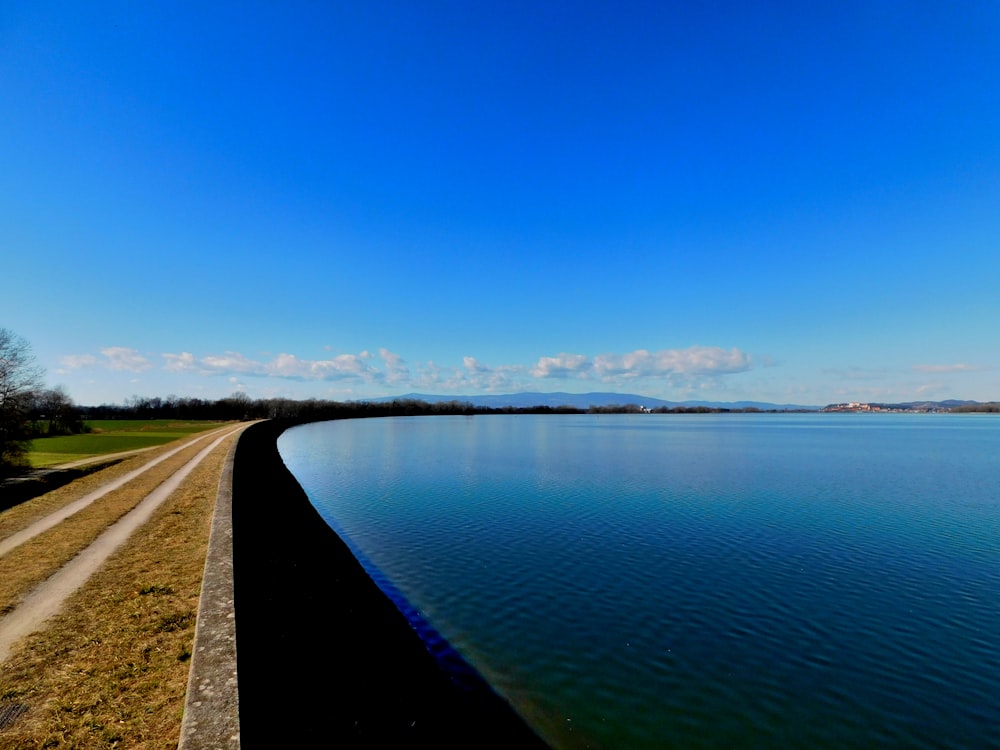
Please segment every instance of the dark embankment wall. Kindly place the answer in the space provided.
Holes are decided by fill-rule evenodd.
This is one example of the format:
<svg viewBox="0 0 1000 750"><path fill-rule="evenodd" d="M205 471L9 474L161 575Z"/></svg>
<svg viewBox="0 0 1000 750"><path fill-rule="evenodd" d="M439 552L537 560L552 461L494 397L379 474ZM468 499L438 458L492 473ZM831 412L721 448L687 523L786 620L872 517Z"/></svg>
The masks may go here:
<svg viewBox="0 0 1000 750"><path fill-rule="evenodd" d="M280 459L275 442L280 434L294 423L275 420L251 426L241 437L236 452L233 480L233 551L241 743L244 748L309 747L474 747L487 742L493 746L525 748L546 747L513 710L484 684L475 688L459 687L443 673L407 621L370 578L337 535L323 521Z"/></svg>

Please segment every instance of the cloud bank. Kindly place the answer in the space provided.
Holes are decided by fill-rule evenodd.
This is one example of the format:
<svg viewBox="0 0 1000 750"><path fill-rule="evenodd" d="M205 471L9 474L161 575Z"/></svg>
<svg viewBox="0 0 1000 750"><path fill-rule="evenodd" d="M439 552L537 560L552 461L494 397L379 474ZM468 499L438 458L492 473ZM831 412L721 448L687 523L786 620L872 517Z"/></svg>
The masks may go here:
<svg viewBox="0 0 1000 750"><path fill-rule="evenodd" d="M107 347L100 350L100 356L91 354L73 355L68 355L61 358L60 362L63 372L89 368L98 368L117 371L141 372L153 369L155 365L147 358L134 349L126 347Z"/></svg>
<svg viewBox="0 0 1000 750"><path fill-rule="evenodd" d="M356 354L339 354L319 359L306 359L287 353L255 358L233 351L197 356L191 352L161 353L160 370L178 375L270 378L303 381L328 382L332 381L381 386L397 391L403 389L495 392L542 387L542 382L556 380L593 382L612 385L649 381L686 386L748 371L752 366L750 355L736 348L693 346L688 348L653 351L641 349L626 353L605 353L592 356L573 353L540 356L533 365L517 364L492 365L470 355L464 356L460 366L438 364L432 361L410 363L397 353L381 347L376 355L366 350ZM142 372L156 367L149 358L128 347L108 347L100 351L100 355L76 354L63 357L62 364L67 370L102 369Z"/></svg>

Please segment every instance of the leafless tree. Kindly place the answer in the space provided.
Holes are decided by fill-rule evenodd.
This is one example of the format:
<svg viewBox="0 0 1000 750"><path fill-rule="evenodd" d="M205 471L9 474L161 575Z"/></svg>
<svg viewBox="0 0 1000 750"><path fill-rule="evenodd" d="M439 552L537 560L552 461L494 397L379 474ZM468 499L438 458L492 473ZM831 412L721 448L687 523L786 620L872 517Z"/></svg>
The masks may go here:
<svg viewBox="0 0 1000 750"><path fill-rule="evenodd" d="M74 434L82 432L84 428L81 414L66 390L64 386L58 385L50 389L35 390L31 417L35 423L33 430L35 436L50 436Z"/></svg>
<svg viewBox="0 0 1000 750"><path fill-rule="evenodd" d="M41 387L44 371L38 364L28 342L8 329L0 327L0 474L8 473L23 464L29 435L28 413L36 391Z"/></svg>

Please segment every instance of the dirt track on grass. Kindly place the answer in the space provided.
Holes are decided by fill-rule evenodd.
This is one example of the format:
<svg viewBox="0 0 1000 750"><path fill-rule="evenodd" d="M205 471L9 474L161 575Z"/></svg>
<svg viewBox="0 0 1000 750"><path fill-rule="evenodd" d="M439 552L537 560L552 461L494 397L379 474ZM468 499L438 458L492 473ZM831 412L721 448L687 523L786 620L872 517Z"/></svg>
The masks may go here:
<svg viewBox="0 0 1000 750"><path fill-rule="evenodd" d="M6 660L17 641L41 627L45 620L57 612L68 597L80 587L152 514L210 452L233 432L244 429L244 424L234 429L230 427L201 436L163 454L132 471L105 484L75 501L39 519L30 525L0 542L0 557L63 521L101 498L140 476L162 462L197 443L212 437L217 438L146 496L139 504L111 526L63 567L34 589L10 612L0 619L0 663Z"/></svg>

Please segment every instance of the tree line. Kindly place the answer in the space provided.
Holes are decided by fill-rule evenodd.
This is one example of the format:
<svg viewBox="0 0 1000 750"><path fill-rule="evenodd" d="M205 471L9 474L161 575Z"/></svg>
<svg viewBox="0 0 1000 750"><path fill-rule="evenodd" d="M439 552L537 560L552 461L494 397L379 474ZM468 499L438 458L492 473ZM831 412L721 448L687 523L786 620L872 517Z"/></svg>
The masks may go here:
<svg viewBox="0 0 1000 750"><path fill-rule="evenodd" d="M701 406L678 406L647 409L634 403L593 406L585 409L567 405L562 406L496 407L479 406L467 401L454 400L433 402L407 398L373 401L354 401L344 402L316 399L297 400L284 398L253 399L240 391L217 400L171 396L163 397L130 397L122 404L107 404L78 408L85 419L148 419L215 420L291 419L315 420L373 416L404 416L446 414L456 415L501 414L634 414L642 413L685 414L760 412L757 408L736 409Z"/></svg>
<svg viewBox="0 0 1000 750"><path fill-rule="evenodd" d="M1000 413L1000 402L987 402L981 403L963 405L952 408L951 411L957 413Z"/></svg>
<svg viewBox="0 0 1000 750"><path fill-rule="evenodd" d="M572 407L483 407L464 401L454 400L432 403L421 400L404 398L378 401L353 401L345 402L317 399L298 400L285 398L252 399L244 393L239 392L217 400L171 396L163 397L130 397L122 404L78 407L84 419L128 419L231 420L280 419L313 420L376 416L407 416L440 414L461 415L517 413L530 414L557 413L582 413L586 411Z"/></svg>

